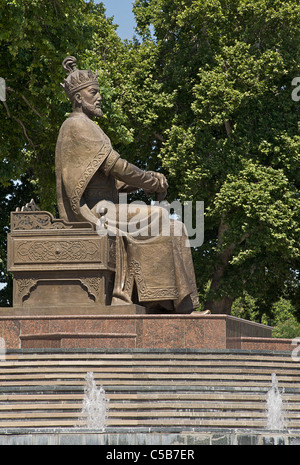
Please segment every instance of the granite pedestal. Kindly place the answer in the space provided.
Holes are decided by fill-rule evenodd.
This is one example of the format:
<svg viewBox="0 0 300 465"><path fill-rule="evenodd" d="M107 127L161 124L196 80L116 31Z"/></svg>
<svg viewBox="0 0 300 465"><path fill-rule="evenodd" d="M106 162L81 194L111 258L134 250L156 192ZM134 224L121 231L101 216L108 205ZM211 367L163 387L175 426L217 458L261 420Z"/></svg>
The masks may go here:
<svg viewBox="0 0 300 465"><path fill-rule="evenodd" d="M149 315L137 312L143 312L143 307L129 306L115 307L119 314L88 312L85 308L73 310L68 313L68 308L60 309L55 313L53 308L45 309L38 314L37 309L32 314L29 310L4 308L0 309L0 336L4 338L7 348L131 348L149 349L153 348L170 349L208 349L243 348L245 341L250 345L260 338L270 342L272 328L226 315L211 315L203 316L196 312L190 315ZM101 311L106 311L104 306Z"/></svg>
<svg viewBox="0 0 300 465"><path fill-rule="evenodd" d="M291 341L272 340L272 328L267 326L226 315L202 315L198 311L191 314L147 314L147 309L141 305L111 305L112 292L116 267L116 247L115 238L95 231L89 223L69 223L55 219L49 212L33 211L11 212L11 231L8 235L8 268L14 277L13 308L0 308L0 335L8 349L25 348L134 348L149 349L153 348L170 349L242 349L261 348L280 350L291 350Z"/></svg>

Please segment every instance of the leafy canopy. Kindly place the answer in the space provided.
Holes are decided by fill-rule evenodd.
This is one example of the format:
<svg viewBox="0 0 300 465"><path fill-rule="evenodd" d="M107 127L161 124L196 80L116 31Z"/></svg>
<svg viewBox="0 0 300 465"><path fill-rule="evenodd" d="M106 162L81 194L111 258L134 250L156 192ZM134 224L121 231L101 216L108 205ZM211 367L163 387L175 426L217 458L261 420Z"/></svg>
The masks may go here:
<svg viewBox="0 0 300 465"><path fill-rule="evenodd" d="M203 246L193 251L198 287L203 306L213 311L230 312L232 302L246 293L256 301L261 313L270 312L273 303L283 296L293 301L299 316L299 202L300 166L299 103L291 99L292 81L299 73L300 6L298 0L202 0L135 0L133 9L136 17L138 38L122 43L116 33L112 20L106 17L103 5L81 0L33 0L0 1L1 47L0 75L7 80L7 100L1 108L0 182L4 187L23 173L32 173L30 183L40 197L41 207L55 212L54 152L58 129L70 107L59 85L63 78L61 63L66 54L78 56L80 66L98 70L103 102L104 117L100 123L121 155L143 168L161 170L167 175L170 187L168 200L205 200L205 241Z"/></svg>
<svg viewBox="0 0 300 465"><path fill-rule="evenodd" d="M205 228L205 244L194 253L199 289L206 297L204 304L216 311L228 311L234 299L247 291L268 308L284 291L295 297L295 284L299 275L299 192L300 174L299 104L291 99L292 79L299 74L300 4L295 0L285 2L262 0L206 0L202 1L182 0L136 0L134 7L137 20L137 28L145 44L151 43L156 48L157 60L153 66L154 78L170 97L173 104L161 125L163 141L158 155L170 181L172 196L182 199L204 200L206 205Z"/></svg>

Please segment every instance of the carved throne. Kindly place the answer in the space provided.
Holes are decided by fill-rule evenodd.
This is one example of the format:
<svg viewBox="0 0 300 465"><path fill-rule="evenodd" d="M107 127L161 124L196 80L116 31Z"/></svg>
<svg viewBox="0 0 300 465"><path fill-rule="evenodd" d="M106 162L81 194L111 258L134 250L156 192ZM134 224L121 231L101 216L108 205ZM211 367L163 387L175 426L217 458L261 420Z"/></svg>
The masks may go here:
<svg viewBox="0 0 300 465"><path fill-rule="evenodd" d="M91 310L93 308L100 313L105 313L105 307L110 305L116 264L116 248L115 238L96 232L90 223L67 223L60 219L56 219L48 212L35 209L31 210L31 205L27 204L21 211L11 212L11 231L8 235L8 270L14 275L13 290L13 308L29 309L46 308L56 310L64 306L64 310L71 309L73 314L76 308Z"/></svg>

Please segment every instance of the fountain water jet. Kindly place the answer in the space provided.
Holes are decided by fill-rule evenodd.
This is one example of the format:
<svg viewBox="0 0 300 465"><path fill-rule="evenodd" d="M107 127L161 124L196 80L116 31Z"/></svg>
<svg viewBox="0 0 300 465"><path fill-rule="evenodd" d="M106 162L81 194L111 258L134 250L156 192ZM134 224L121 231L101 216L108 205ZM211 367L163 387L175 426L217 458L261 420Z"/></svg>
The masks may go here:
<svg viewBox="0 0 300 465"><path fill-rule="evenodd" d="M104 431L106 426L108 411L108 404L109 400L106 396L105 391L102 386L98 388L95 381L93 372L88 372L86 376L86 384L84 390L83 406L81 412L80 416L78 420L78 426L90 429L95 429L99 430Z"/></svg>
<svg viewBox="0 0 300 465"><path fill-rule="evenodd" d="M275 373L272 373L272 385L271 389L267 392L267 429L272 430L283 430L286 426L286 422L284 417L283 406L282 398L278 388L278 381Z"/></svg>

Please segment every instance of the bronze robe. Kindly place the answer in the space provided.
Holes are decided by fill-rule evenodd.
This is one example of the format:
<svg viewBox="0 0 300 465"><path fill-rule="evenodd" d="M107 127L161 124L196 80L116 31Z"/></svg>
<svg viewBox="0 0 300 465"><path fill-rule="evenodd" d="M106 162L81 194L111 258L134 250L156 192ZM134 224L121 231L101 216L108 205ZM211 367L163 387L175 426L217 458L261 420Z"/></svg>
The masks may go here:
<svg viewBox="0 0 300 465"><path fill-rule="evenodd" d="M158 181L145 172L124 161L122 169L116 170L115 166L120 157L113 149L110 141L101 128L84 114L73 112L60 128L56 149L57 200L60 218L70 222L88 221L97 225L99 206L112 202L120 209L118 205L119 192L136 190L141 187L147 190L155 189L154 183ZM115 284L112 303L131 303L136 292L138 302L150 308L161 307L169 312L182 313L189 313L199 305L193 265L190 248L186 246L187 236L182 225L184 235L178 236L173 235L174 222L170 220L171 232L169 236L162 235L161 231L154 237L126 235L117 235L117 258ZM151 207L151 211L156 211L157 221L165 213L161 207ZM150 213L150 207L145 206L140 210L147 220ZM124 231L124 225L117 218L117 229ZM110 213L108 205L108 219Z"/></svg>

